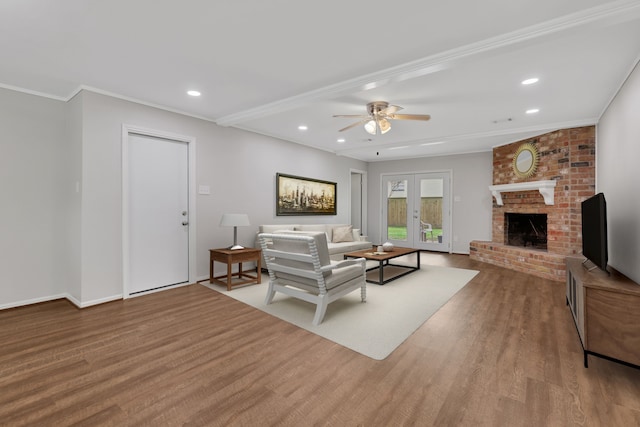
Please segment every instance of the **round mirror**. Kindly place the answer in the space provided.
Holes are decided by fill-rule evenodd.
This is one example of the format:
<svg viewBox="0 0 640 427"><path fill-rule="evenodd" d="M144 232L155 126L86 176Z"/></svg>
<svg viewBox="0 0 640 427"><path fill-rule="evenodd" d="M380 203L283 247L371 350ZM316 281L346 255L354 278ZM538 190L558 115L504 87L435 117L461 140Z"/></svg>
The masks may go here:
<svg viewBox="0 0 640 427"><path fill-rule="evenodd" d="M536 170L539 158L539 154L537 148L532 143L525 143L520 146L516 152L513 161L513 168L516 175L522 178L528 177L534 174Z"/></svg>

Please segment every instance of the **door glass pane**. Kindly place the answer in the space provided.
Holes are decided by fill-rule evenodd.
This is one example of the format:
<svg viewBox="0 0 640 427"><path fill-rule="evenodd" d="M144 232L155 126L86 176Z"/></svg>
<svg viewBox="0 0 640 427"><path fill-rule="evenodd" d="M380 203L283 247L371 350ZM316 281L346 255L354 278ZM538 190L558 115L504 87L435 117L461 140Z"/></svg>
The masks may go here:
<svg viewBox="0 0 640 427"><path fill-rule="evenodd" d="M424 242L442 243L443 236L443 179L438 178L436 179L420 179L420 240Z"/></svg>
<svg viewBox="0 0 640 427"><path fill-rule="evenodd" d="M407 180L389 180L387 187L387 235L390 240L407 240Z"/></svg>

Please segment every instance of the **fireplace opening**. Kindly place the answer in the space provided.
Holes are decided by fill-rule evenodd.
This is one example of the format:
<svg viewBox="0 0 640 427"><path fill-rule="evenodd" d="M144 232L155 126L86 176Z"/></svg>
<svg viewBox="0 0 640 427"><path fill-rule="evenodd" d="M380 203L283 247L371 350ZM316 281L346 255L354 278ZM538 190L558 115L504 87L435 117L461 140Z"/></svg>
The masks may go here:
<svg viewBox="0 0 640 427"><path fill-rule="evenodd" d="M531 248L545 250L547 249L547 214L534 214L512 213L505 213L505 229L507 232L505 240L507 245Z"/></svg>

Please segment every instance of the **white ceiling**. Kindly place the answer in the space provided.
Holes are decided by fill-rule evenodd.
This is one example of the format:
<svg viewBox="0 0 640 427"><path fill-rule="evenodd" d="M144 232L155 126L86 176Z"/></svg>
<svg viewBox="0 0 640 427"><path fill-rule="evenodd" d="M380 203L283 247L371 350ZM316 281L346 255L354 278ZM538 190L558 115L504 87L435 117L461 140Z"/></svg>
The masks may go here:
<svg viewBox="0 0 640 427"><path fill-rule="evenodd" d="M3 0L0 4L0 86L66 101L84 88L171 110L367 161L480 151L556 129L595 123L640 57L640 0L605 2L598 0L474 0L430 1L326 0L318 3L295 0L188 0L182 1L134 0ZM404 107L403 114L431 114L430 122L393 121L390 133L373 137L359 127L341 133L337 132L354 120L331 117L335 114L364 114L366 102L381 100ZM536 85L522 86L521 80L534 76L540 79ZM198 99L185 94L190 88L203 92ZM529 115L524 113L529 108L540 108L540 113ZM298 131L300 123L309 126L307 131Z"/></svg>

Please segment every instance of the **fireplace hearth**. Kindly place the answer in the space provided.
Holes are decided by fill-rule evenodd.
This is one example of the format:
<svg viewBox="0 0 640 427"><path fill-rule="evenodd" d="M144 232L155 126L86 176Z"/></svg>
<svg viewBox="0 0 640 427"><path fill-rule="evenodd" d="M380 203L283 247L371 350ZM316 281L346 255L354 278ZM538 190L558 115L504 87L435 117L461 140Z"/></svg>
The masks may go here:
<svg viewBox="0 0 640 427"><path fill-rule="evenodd" d="M547 214L519 213L505 213L505 231L506 229L505 243L508 245L528 248L532 249L547 250Z"/></svg>

